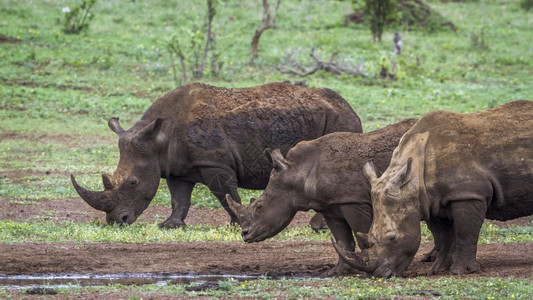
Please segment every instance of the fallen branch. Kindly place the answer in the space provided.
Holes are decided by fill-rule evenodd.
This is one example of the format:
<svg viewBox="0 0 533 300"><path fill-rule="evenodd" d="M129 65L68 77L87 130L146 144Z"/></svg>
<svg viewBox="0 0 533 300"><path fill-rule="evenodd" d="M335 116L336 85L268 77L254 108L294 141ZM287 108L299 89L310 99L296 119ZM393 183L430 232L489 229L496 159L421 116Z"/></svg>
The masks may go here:
<svg viewBox="0 0 533 300"><path fill-rule="evenodd" d="M280 72L286 74L290 74L305 77L313 74L321 70L331 73L338 76L345 73L354 76L366 76L363 69L363 64L362 64L354 69L347 66L342 66L335 62L336 55L332 55L328 62L322 61L315 53L314 47L311 51L310 56L316 63L316 66L308 70L300 65L293 59L294 55L293 53L288 54L286 59L280 66L276 66L276 69Z"/></svg>

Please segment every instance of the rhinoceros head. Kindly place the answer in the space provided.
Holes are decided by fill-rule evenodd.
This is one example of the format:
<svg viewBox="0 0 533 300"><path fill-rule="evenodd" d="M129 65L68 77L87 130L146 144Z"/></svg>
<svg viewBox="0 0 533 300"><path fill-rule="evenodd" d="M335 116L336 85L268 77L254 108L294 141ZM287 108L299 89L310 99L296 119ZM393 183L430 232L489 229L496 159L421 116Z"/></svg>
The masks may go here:
<svg viewBox="0 0 533 300"><path fill-rule="evenodd" d="M242 237L245 242L259 242L275 235L285 228L290 223L297 211L294 205L295 190L290 187L294 182L294 178L292 178L291 163L284 159L278 148L270 153L272 159L273 167L268 184L262 195L256 199L252 199L249 206L245 206L235 202L229 195L225 196L230 207L239 219L240 225L242 229Z"/></svg>
<svg viewBox="0 0 533 300"><path fill-rule="evenodd" d="M158 187L161 174L159 155L168 142L165 136L160 131L163 122L160 118L149 123L141 121L127 131L121 127L117 118L111 118L108 123L109 127L118 134L120 155L119 163L113 175L102 173L104 191L90 191L80 186L71 174L71 178L73 185L80 196L93 208L106 212L107 223L132 224L147 207L155 195Z"/></svg>
<svg viewBox="0 0 533 300"><path fill-rule="evenodd" d="M364 167L363 172L372 185L373 223L368 234L357 232L357 236L363 250L359 253L342 250L334 244L341 257L354 267L376 276L387 277L400 274L409 266L419 247L421 235L420 228L420 214L416 207L410 204L413 193L408 185L412 178L411 171L412 159L409 159L405 165L397 172L384 173L381 178L377 178L375 169L372 163L367 163Z"/></svg>

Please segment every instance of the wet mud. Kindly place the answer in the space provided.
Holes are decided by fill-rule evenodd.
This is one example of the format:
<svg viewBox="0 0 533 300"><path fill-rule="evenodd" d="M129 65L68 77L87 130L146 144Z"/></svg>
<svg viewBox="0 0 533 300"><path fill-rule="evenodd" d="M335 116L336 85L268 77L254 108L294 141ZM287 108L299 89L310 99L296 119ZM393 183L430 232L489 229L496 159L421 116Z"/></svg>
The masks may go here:
<svg viewBox="0 0 533 300"><path fill-rule="evenodd" d="M288 242L271 241L251 244L236 242L191 242L130 244L108 243L23 243L0 246L0 274L4 276L17 275L58 274L101 274L140 273L186 275L224 275L229 274L255 276L283 276L316 277L333 267L337 260L337 255L329 242L292 241ZM477 257L481 265L481 271L467 276L519 277L526 278L533 276L533 243L503 243L497 244L479 245ZM421 255L432 248L432 244L423 244L413 262L403 276L407 277L424 276L429 271L431 263L420 263Z"/></svg>

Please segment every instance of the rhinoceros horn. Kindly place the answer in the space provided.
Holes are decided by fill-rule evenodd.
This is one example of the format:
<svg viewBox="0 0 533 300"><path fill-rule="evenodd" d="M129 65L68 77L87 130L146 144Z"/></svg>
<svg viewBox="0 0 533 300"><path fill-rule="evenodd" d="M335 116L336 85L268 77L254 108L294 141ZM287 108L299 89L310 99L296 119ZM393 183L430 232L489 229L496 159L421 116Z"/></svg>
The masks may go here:
<svg viewBox="0 0 533 300"><path fill-rule="evenodd" d="M356 236L361 243L360 248L363 249L369 248L373 246L375 244L376 240L373 238L369 237L369 235L365 233L358 232L357 231Z"/></svg>
<svg viewBox="0 0 533 300"><path fill-rule="evenodd" d="M76 181L73 175L71 173L71 180L73 185L80 197L92 207L98 210L107 212L111 211L113 207L109 191L97 192L87 190L80 186Z"/></svg>
<svg viewBox="0 0 533 300"><path fill-rule="evenodd" d="M232 197L228 194L226 194L226 200L230 208L235 214L238 218L241 224L243 224L243 220L250 219L251 215L247 208L241 204L234 201Z"/></svg>
<svg viewBox="0 0 533 300"><path fill-rule="evenodd" d="M102 173L102 177L103 183L105 190L110 190L114 187L113 186L110 175L106 173Z"/></svg>
<svg viewBox="0 0 533 300"><path fill-rule="evenodd" d="M370 267L368 263L363 260L356 252L348 251L339 247L333 237L331 237L331 240L335 249L341 258L347 262L348 264L357 269L368 273L372 273L373 269Z"/></svg>
<svg viewBox="0 0 533 300"><path fill-rule="evenodd" d="M119 122L119 118L115 117L113 117L108 120L108 125L112 131L113 130L118 136L122 135L125 131L121 126Z"/></svg>

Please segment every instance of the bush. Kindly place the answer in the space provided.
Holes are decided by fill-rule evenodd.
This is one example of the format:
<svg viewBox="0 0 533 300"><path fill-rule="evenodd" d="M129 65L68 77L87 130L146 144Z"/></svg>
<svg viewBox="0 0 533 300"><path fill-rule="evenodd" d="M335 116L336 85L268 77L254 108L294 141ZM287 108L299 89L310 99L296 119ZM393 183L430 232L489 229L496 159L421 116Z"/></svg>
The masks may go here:
<svg viewBox="0 0 533 300"><path fill-rule="evenodd" d="M533 7L533 0L521 0L521 4L520 4L522 8L523 9L527 11L531 10Z"/></svg>
<svg viewBox="0 0 533 300"><path fill-rule="evenodd" d="M93 19L94 15L91 11L97 0L82 0L81 5L75 5L71 7L67 6L62 9L65 17L63 21L63 27L62 32L69 34L78 34L83 31L87 30L89 26L89 22Z"/></svg>

